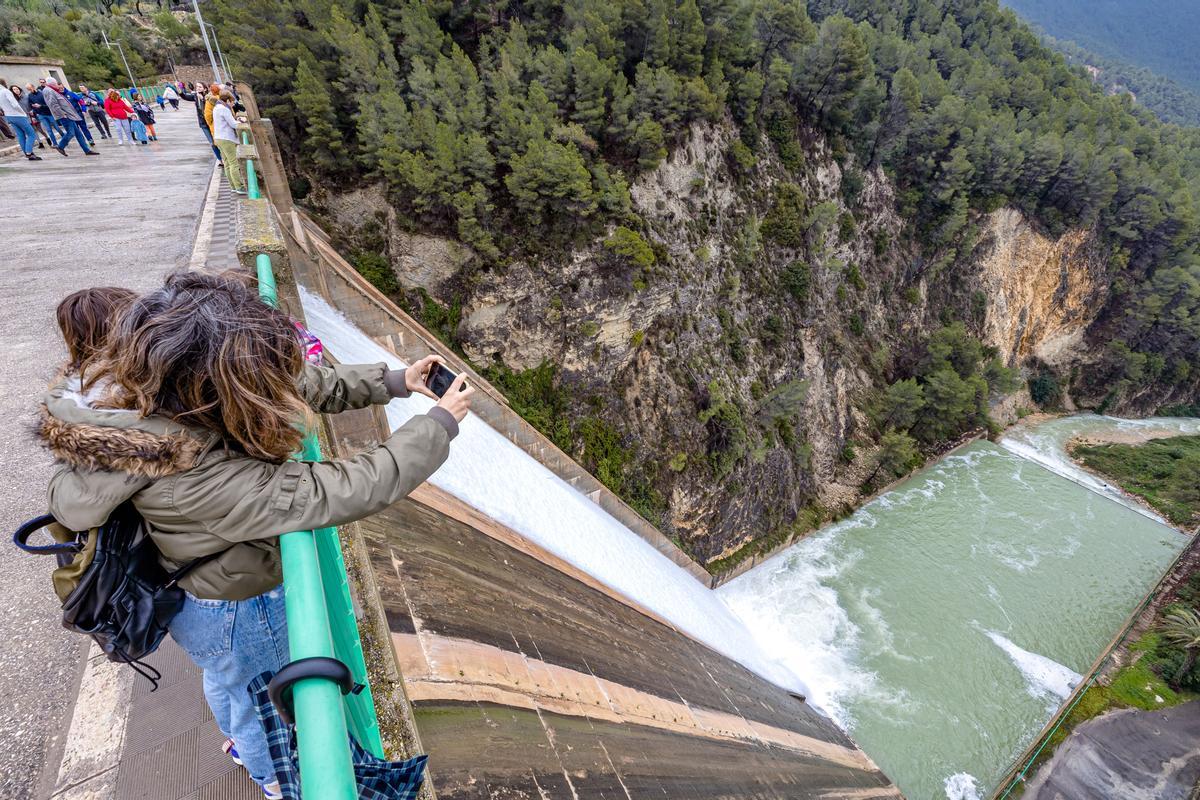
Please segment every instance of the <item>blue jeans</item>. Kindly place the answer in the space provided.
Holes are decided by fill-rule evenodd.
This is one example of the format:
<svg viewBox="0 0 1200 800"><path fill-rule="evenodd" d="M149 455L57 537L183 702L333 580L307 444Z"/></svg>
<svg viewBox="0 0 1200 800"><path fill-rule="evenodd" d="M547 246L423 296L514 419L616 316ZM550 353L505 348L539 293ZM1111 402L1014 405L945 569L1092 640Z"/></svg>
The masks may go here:
<svg viewBox="0 0 1200 800"><path fill-rule="evenodd" d="M63 128L63 135L57 146L61 149L64 149L73 137L77 140L81 148L84 152L88 152L90 149L84 135L84 131L79 122L68 118L64 118L57 121Z"/></svg>
<svg viewBox="0 0 1200 800"><path fill-rule="evenodd" d="M51 146L58 146L57 137L60 132L55 119L49 115L39 115L38 117L42 130L49 137Z"/></svg>
<svg viewBox="0 0 1200 800"><path fill-rule="evenodd" d="M251 777L261 785L276 780L264 729L258 719L246 685L264 671L279 671L288 661L287 630L283 586L241 602L199 599L187 594L183 609L170 621L169 630L173 638L203 671L203 690L217 725L225 736L233 739L238 753Z"/></svg>
<svg viewBox="0 0 1200 800"><path fill-rule="evenodd" d="M82 131L87 140L90 145L95 143L86 120L86 114L80 113L81 119L76 123Z"/></svg>
<svg viewBox="0 0 1200 800"><path fill-rule="evenodd" d="M212 133L206 125L201 125L200 127L211 147L219 162L222 161L222 155L220 150L215 144Z"/></svg>
<svg viewBox="0 0 1200 800"><path fill-rule="evenodd" d="M28 118L24 116L6 115L5 120L13 130L17 137L19 145L24 153L27 155L32 153L37 142L36 134Z"/></svg>

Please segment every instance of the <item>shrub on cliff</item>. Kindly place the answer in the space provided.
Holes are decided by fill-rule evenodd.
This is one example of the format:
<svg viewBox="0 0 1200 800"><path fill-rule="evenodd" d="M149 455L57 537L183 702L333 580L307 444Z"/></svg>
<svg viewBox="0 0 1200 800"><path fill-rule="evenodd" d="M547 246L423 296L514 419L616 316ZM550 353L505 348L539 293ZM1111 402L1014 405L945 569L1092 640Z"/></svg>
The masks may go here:
<svg viewBox="0 0 1200 800"><path fill-rule="evenodd" d="M793 183L782 183L776 190L772 207L764 219L760 230L763 237L783 247L798 248L803 246L805 233L809 227L806 218L807 199L801 188Z"/></svg>
<svg viewBox="0 0 1200 800"><path fill-rule="evenodd" d="M613 233L604 243L605 248L619 258L632 265L643 269L653 266L656 260L655 254L649 243L638 233L624 226L618 226Z"/></svg>

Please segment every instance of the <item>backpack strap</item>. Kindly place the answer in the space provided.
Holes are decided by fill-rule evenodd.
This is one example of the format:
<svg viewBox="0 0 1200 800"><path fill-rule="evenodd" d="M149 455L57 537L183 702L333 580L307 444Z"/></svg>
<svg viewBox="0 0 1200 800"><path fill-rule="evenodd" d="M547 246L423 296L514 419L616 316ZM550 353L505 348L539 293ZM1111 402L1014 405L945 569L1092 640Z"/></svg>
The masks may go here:
<svg viewBox="0 0 1200 800"><path fill-rule="evenodd" d="M28 545L28 539L37 531L58 521L51 515L45 514L29 520L22 524L13 534L13 543L19 548L29 553L36 554L78 553L82 549L82 545L79 541L44 545Z"/></svg>
<svg viewBox="0 0 1200 800"><path fill-rule="evenodd" d="M227 550L222 550L217 552L195 559L177 570L168 574L168 579L163 588L169 588L174 587L177 583L194 569L224 554Z"/></svg>

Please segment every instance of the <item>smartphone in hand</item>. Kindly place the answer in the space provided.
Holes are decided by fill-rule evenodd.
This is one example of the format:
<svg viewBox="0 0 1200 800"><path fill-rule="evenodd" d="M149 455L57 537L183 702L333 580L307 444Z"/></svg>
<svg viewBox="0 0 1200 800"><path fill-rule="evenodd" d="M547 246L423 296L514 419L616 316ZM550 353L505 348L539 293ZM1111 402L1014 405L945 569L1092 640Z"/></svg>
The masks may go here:
<svg viewBox="0 0 1200 800"><path fill-rule="evenodd" d="M449 389L457 375L440 362L434 362L430 367L425 379L426 386L439 398L443 397ZM460 390L466 390L465 381Z"/></svg>

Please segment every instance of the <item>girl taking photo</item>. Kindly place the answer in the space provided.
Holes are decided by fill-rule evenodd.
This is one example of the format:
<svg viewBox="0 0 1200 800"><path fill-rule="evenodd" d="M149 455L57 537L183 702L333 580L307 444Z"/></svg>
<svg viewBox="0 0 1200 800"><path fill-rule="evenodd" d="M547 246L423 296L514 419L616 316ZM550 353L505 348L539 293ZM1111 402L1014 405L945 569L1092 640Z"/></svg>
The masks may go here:
<svg viewBox="0 0 1200 800"><path fill-rule="evenodd" d="M303 425L314 410L329 413L389 402L415 391L429 394L422 377L437 358L431 355L403 371L389 371L384 364L324 368L306 364L296 327L286 315L262 303L253 289L233 279L183 272L119 312L100 357L89 362L82 381L74 374L47 391L39 436L60 462L49 488L49 511L68 529L85 530L102 524L119 505L130 500L143 519L168 571L207 557L179 582L187 593L184 608L170 623L170 634L203 671L204 696L227 740L225 750L246 768L268 799L280 796L264 734L245 688L260 672L279 669L289 661L278 537L286 532L340 525L376 513L406 496L442 465L474 392L461 379L428 414L415 417L373 449L344 460L311 463L287 460L300 446Z"/></svg>

